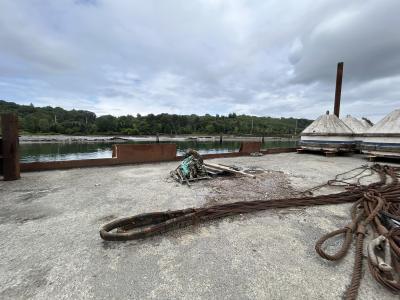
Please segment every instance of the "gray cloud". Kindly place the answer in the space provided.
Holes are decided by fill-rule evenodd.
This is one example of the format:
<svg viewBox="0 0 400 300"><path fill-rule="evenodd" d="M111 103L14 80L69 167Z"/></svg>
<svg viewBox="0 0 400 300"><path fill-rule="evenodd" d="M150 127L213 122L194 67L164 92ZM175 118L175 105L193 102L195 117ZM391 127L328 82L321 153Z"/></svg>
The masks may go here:
<svg viewBox="0 0 400 300"><path fill-rule="evenodd" d="M70 108L90 109L99 114L173 113L226 114L230 112L277 116L292 116L314 118L328 109L332 109L336 64L340 60L345 61L342 112L377 119L399 106L400 57L400 38L397 32L400 22L396 14L400 8L400 2L395 0L313 1L225 1L221 0L115 1L94 0L22 1L2 0L0 7L0 98L39 105L54 105Z"/></svg>
<svg viewBox="0 0 400 300"><path fill-rule="evenodd" d="M293 81L306 83L319 80L331 82L335 75L335 69L331 67L338 61L344 61L346 65L346 80L358 83L376 79L398 75L400 68L400 40L398 32L400 25L400 19L398 15L400 4L397 0L386 0L382 1L362 1L343 10L338 10L337 13L322 20L308 32L302 35L295 45L290 57L293 63L295 75Z"/></svg>

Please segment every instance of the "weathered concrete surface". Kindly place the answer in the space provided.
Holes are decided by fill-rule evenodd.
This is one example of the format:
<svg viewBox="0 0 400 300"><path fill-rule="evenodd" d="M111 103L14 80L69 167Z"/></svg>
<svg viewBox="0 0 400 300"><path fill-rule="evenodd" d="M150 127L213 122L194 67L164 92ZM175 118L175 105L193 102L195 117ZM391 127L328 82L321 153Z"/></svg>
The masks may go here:
<svg viewBox="0 0 400 300"><path fill-rule="evenodd" d="M227 186L220 182L199 182L189 189L166 178L177 162L158 164L39 172L23 174L22 180L11 182L0 182L0 254L0 298L71 299L340 299L350 278L353 259L352 253L339 263L324 262L314 251L315 241L323 234L347 223L349 205L344 205L261 212L208 223L145 240L122 243L101 241L98 232L99 226L112 218L146 212L206 205L209 199L218 200L214 195L234 188L233 181L237 180L240 188L246 187L243 180L232 179ZM264 177L264 186L273 196L281 194L280 180L291 192L304 189L326 181L336 174L367 163L359 157L338 157L332 158L303 154L288 153L255 157L243 157L213 160L226 164L267 169L280 175ZM393 295L378 285L365 269L359 299L394 299Z"/></svg>

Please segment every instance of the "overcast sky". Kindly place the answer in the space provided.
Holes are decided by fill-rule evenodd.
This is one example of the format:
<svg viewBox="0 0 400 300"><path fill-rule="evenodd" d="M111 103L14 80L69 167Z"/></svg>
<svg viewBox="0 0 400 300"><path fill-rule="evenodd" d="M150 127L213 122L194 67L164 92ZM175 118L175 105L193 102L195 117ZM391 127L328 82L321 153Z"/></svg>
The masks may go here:
<svg viewBox="0 0 400 300"><path fill-rule="evenodd" d="M110 114L116 115L157 113L200 114L225 114L232 112L259 115L315 118L329 108L332 112L337 61L344 61L344 72L341 113L369 117L375 121L400 106L400 0L342 0L321 1L309 0L277 1L259 0L180 0L0 0L0 99L39 106L60 106L67 109L84 109L94 111L97 115Z"/></svg>

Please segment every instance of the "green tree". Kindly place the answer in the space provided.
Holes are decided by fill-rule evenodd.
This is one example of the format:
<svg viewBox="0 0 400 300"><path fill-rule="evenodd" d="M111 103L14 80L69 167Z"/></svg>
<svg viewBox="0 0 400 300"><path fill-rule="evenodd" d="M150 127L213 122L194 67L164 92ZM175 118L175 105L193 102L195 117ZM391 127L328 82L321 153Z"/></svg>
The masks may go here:
<svg viewBox="0 0 400 300"><path fill-rule="evenodd" d="M50 127L49 121L46 119L39 119L38 124L39 130L44 133L45 133L49 131Z"/></svg>
<svg viewBox="0 0 400 300"><path fill-rule="evenodd" d="M96 126L99 132L114 132L117 130L118 126L117 118L111 115L103 115L105 116L101 116L96 119Z"/></svg>
<svg viewBox="0 0 400 300"><path fill-rule="evenodd" d="M213 116L209 114L203 116L191 115L161 114L157 115L151 114L144 116L138 114L135 116L129 115L116 118L110 115L102 116L97 118L93 112L81 110L72 110L68 111L58 107L36 107L33 105L21 105L11 102L0 100L0 113L9 112L13 112L17 114L20 121L20 127L25 131L33 133L42 132L50 132L74 134L119 133L137 135L154 134L158 133L163 134L218 134L222 133L227 134L245 134L264 135L262 134L272 135L293 134L297 124L297 133L299 133L312 122L311 120L290 118L277 118L242 115L231 113L226 116L222 115L217 115Z"/></svg>

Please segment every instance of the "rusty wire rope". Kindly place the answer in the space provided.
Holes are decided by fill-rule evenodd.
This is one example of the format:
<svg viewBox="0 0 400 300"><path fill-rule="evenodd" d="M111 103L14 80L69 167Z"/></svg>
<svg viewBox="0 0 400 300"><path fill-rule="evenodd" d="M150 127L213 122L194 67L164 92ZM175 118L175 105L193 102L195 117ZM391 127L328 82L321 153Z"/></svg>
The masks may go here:
<svg viewBox="0 0 400 300"><path fill-rule="evenodd" d="M277 209L347 203L353 203L351 210L351 222L342 228L322 236L316 243L315 248L317 253L323 258L329 260L339 260L345 256L349 249L354 237L356 242L354 265L350 285L346 292L346 299L357 299L362 273L362 263L365 237L368 228L374 239L367 245L368 255L368 265L373 278L394 293L400 293L400 227L396 226L388 228L382 224L382 215L391 217L400 221L400 168L376 164L372 166L363 166L338 175L326 185L339 185L347 187L347 191L328 195L310 196L283 199L248 201L243 201L200 208L191 208L180 210L148 213L114 220L100 227L100 235L102 239L110 241L122 241L138 239L142 239L174 229L197 224L206 221L240 214L272 209ZM343 244L336 254L328 254L322 247L328 239L343 234ZM368 185L362 185L360 179L377 173L381 179ZM348 177L343 176L359 169L358 174ZM357 178L355 185L348 180ZM308 191L312 191L325 185L323 184Z"/></svg>

